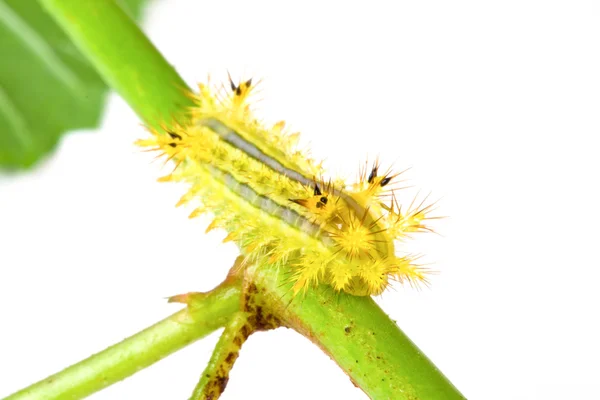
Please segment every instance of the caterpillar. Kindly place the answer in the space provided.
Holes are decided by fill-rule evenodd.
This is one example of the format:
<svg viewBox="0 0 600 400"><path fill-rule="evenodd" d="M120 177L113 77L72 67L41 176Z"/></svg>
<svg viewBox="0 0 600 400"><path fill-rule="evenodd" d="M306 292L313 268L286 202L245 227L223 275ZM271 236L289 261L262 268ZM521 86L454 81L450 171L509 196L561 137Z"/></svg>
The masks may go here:
<svg viewBox="0 0 600 400"><path fill-rule="evenodd" d="M195 105L190 111L189 123L172 123L161 130L150 129L150 138L138 140L137 144L155 151L175 163L174 171L158 180L185 182L190 187L177 204L182 205L193 201L198 203L190 218L209 212L214 216L206 232L217 227L229 232L224 240L236 242L245 258L244 262L289 268L294 295L320 283L329 284L335 290L358 296L379 295L393 280L413 284L427 283L426 269L416 264L413 256L397 254L397 247L414 232L431 230L426 224L433 205L413 204L404 210L395 196L393 184L398 175L389 170L381 174L378 160L370 168L367 162L360 170L358 181L350 186L340 178L326 178L322 166L297 148L298 134L289 132L282 120L269 127L257 119L248 101L256 87L250 79L236 84L229 75L229 88L198 84L198 93L190 93Z"/></svg>

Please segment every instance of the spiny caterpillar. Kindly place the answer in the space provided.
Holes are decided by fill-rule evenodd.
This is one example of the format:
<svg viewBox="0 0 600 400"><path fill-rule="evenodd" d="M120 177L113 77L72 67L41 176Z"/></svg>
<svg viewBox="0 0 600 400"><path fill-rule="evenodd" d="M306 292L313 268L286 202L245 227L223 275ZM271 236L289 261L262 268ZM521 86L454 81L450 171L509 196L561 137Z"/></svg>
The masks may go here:
<svg viewBox="0 0 600 400"><path fill-rule="evenodd" d="M177 163L174 172L158 180L187 182L190 188L177 205L196 200L201 204L191 213L190 218L205 212L213 213L214 218L207 230L222 228L229 232L224 241L236 241L247 261L259 266L268 264L291 269L294 294L323 282L337 290L360 296L380 294L393 280L406 281L412 284L427 283L424 269L415 265L412 256L396 254L395 244L414 232L429 230L424 224L432 207L420 205L403 210L396 198L390 184L398 176L389 171L380 175L379 164L361 169L357 183L348 186L342 179L324 180L322 167L296 148L297 134L289 134L283 121L267 127L254 116L247 100L254 88L250 79L236 85L229 76L230 91L223 87L216 89L200 84L198 93L190 94L197 105L190 110L190 122L184 125L174 124L163 132L151 129L152 138L138 141L141 146L147 146Z"/></svg>

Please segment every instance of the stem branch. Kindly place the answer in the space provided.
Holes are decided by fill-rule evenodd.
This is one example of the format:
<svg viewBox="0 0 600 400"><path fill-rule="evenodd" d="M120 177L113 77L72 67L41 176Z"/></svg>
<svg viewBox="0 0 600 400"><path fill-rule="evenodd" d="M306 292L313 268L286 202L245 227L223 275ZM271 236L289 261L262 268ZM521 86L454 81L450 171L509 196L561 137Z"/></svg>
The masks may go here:
<svg viewBox="0 0 600 400"><path fill-rule="evenodd" d="M213 354L192 394L190 400L197 400L218 399L224 390L229 378L230 371L239 354L241 345L246 339L240 332L243 327L248 323L248 314L243 312L237 312L230 320L227 324L213 352Z"/></svg>
<svg viewBox="0 0 600 400"><path fill-rule="evenodd" d="M192 343L224 325L240 307L240 294L239 281L234 284L223 284L199 300L195 300L194 307L187 307L150 327L86 359L9 396L4 400L23 400L80 399L119 381L164 358L170 354Z"/></svg>

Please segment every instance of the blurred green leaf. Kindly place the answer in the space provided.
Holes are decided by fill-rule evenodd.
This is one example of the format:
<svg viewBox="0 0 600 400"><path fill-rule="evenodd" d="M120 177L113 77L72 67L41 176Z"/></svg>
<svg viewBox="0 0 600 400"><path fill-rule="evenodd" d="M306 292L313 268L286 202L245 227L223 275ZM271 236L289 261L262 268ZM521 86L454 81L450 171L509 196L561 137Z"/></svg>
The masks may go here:
<svg viewBox="0 0 600 400"><path fill-rule="evenodd" d="M0 0L0 168L18 168L29 167L54 148L63 134L70 130L95 127L99 121L104 103L107 87L90 62L86 59L52 18L36 0ZM137 19L146 0L119 0L119 4L132 17Z"/></svg>

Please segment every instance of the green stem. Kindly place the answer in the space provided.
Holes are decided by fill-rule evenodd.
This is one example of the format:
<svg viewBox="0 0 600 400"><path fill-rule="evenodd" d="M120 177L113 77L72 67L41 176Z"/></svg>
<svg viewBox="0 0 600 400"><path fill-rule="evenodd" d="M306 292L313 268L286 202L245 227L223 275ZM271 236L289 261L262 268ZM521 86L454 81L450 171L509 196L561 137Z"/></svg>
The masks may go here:
<svg viewBox="0 0 600 400"><path fill-rule="evenodd" d="M197 400L218 399L224 390L229 378L229 373L234 363L238 357L241 345L247 338L240 332L248 323L248 314L244 312L237 312L227 324L213 352L213 354L189 400Z"/></svg>
<svg viewBox="0 0 600 400"><path fill-rule="evenodd" d="M335 292L329 287L323 286L292 298L289 284L285 284L286 278L274 268L249 269L249 279L257 285L270 309L287 326L294 329L315 343L333 359L349 376L354 383L373 399L464 399L464 397L441 372L380 308L370 297L361 297Z"/></svg>
<svg viewBox="0 0 600 400"><path fill-rule="evenodd" d="M194 306L178 312L150 327L90 357L20 391L9 396L4 400L31 400L80 399L119 381L133 374L225 325L231 316L240 309L240 292L239 283L222 285L199 300L195 300Z"/></svg>
<svg viewBox="0 0 600 400"><path fill-rule="evenodd" d="M159 128L161 123L170 123L175 119L183 122L186 116L187 107L194 104L184 93L189 90L185 83L175 70L163 57L130 17L112 0L39 0L97 69L104 80L126 100L132 108L148 125Z"/></svg>

